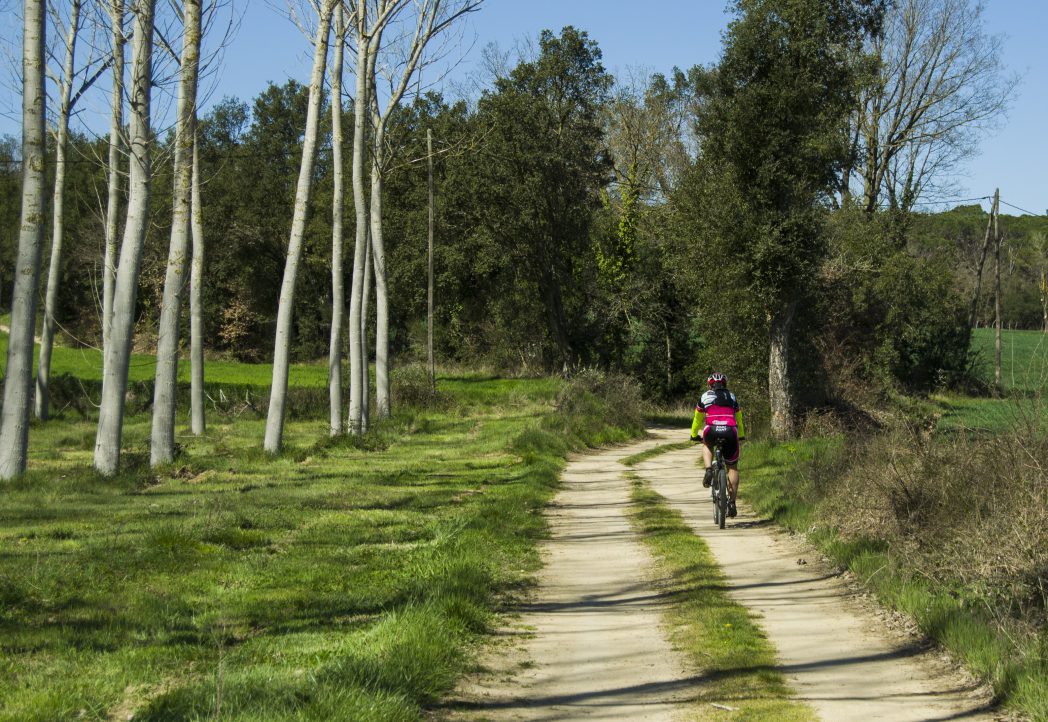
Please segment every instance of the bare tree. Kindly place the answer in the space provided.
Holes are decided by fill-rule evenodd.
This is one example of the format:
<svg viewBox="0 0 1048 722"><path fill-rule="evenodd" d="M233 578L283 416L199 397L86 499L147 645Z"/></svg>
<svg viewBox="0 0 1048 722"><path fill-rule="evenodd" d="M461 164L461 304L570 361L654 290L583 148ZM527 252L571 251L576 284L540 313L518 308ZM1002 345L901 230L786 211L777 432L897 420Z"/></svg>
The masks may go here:
<svg viewBox="0 0 1048 722"><path fill-rule="evenodd" d="M56 162L52 206L52 242L46 291L36 387L35 414L39 419L47 419L49 414L49 388L50 368L55 329L55 313L60 280L62 249L64 238L64 204L70 115L72 111L72 89L74 80L76 45L81 26L81 0L72 0L64 42L64 61L61 75L58 80L59 90L59 103L56 115ZM57 11L53 11L52 16L56 29L61 27L62 19Z"/></svg>
<svg viewBox="0 0 1048 722"><path fill-rule="evenodd" d="M605 126L617 185L632 187L640 196L669 195L678 176L688 166L689 156L685 132L689 97L686 76L677 70L671 80L660 74L646 76L638 70L628 72L625 80L616 89L611 101L605 108Z"/></svg>
<svg viewBox="0 0 1048 722"><path fill-rule="evenodd" d="M863 208L869 213L884 203L893 209L910 210L916 201L948 182L958 164L974 154L979 134L993 127L1014 95L1018 78L1005 75L1001 58L1002 38L985 34L981 5L968 0L901 0L890 5L881 28L868 40L868 49L878 64L871 81L861 94L852 129L854 167L846 169L841 193L848 203L853 185L857 185Z"/></svg>
<svg viewBox="0 0 1048 722"><path fill-rule="evenodd" d="M172 221L169 249L158 332L151 443L151 465L171 463L175 452L174 430L175 426L179 336L183 289L191 255L189 245L192 198L193 154L195 133L196 99L201 37L201 0L184 0L182 9L184 26L181 59L181 75L177 114L173 171L174 179Z"/></svg>
<svg viewBox="0 0 1048 722"><path fill-rule="evenodd" d="M344 9L341 3L335 14L335 46L331 79L332 148L333 180L332 223L332 313L330 337L329 362L330 434L333 436L343 434L342 387L343 327L345 302L344 297L343 254L344 239L343 224L344 193L343 172L342 88L345 35Z"/></svg>
<svg viewBox="0 0 1048 722"><path fill-rule="evenodd" d="M367 320L362 314L366 260L370 245L368 235L367 209L364 191L364 170L366 159L366 134L368 79L377 55L377 34L389 19L387 7L378 7L373 18L369 13L369 3L364 0L350 3L351 20L356 42L354 114L354 130L351 174L355 212L355 237L353 270L351 284L349 323L350 395L348 418L349 432L359 435L365 431L364 410L367 400L367 361L362 334Z"/></svg>
<svg viewBox="0 0 1048 722"><path fill-rule="evenodd" d="M148 223L151 186L151 104L154 0L136 0L132 8L135 18L132 46L132 61L130 99L130 160L128 208L115 283L109 346L105 350L102 391L93 465L101 474L110 476L118 473L125 399L134 322L134 311L143 246Z"/></svg>
<svg viewBox="0 0 1048 722"><path fill-rule="evenodd" d="M373 254L376 296L376 405L374 417L382 418L390 416L389 309L382 203L385 174L393 155L386 142L386 132L389 119L423 64L427 45L462 16L479 9L482 0L349 0L356 22L354 28L358 47L357 72L356 124L359 130L363 124L359 116L363 102L370 117L371 194L369 211L364 211L363 186L364 153L354 145L354 196L357 207L358 226L350 320L351 335L359 317L353 312L359 305L357 292L362 292L363 259L362 236L359 225L370 214L371 249ZM355 433L361 429L358 395L353 395L353 385L362 384L363 375L353 374L354 343L351 337L351 393L350 426ZM380 77L384 85L384 105L380 103L378 90ZM384 34L391 32L384 52ZM377 62L381 52L386 62Z"/></svg>
<svg viewBox="0 0 1048 722"><path fill-rule="evenodd" d="M22 73L23 83L22 142L23 166L21 220L3 395L3 405L0 411L0 479L10 480L24 474L27 462L29 417L32 392L32 371L36 308L41 252L44 238L46 137L45 132L45 23L44 0L25 0L23 8L23 50Z"/></svg>
<svg viewBox="0 0 1048 722"><path fill-rule="evenodd" d="M111 101L111 122L108 153L108 190L105 229L105 246L103 266L103 282L102 327L103 349L108 348L111 323L116 270L118 219L120 200L120 159L123 153L123 147L125 50L126 40L124 33L124 0L111 0L108 9L112 32L112 45L113 55Z"/></svg>
<svg viewBox="0 0 1048 722"><path fill-rule="evenodd" d="M274 348L273 372L264 444L265 450L273 455L281 450L286 404L289 366L291 325L296 277L302 249L308 206L312 191L314 164L332 13L340 0L321 0L321 5L314 6L319 18L315 39L315 48L300 172L297 186L293 219L279 302Z"/></svg>

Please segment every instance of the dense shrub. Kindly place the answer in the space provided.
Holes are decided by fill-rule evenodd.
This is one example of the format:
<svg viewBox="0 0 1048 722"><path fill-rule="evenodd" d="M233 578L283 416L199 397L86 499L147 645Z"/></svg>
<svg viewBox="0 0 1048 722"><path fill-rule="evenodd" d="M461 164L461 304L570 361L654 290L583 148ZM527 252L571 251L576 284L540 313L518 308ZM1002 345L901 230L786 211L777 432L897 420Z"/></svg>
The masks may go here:
<svg viewBox="0 0 1048 722"><path fill-rule="evenodd" d="M621 374L596 370L584 370L569 380L560 391L556 400L556 413L544 420L544 429L563 435L571 447L592 447L607 443L619 442L643 433L644 425L643 415L644 407L639 384L630 377Z"/></svg>
<svg viewBox="0 0 1048 722"><path fill-rule="evenodd" d="M939 439L914 431L898 431L877 438L858 449L852 447L843 473L825 477L827 493L819 506L819 517L834 525L846 538L881 538L897 550L908 565L947 589L965 589L964 594L999 619L1044 628L1048 609L1048 436L1035 415L1008 436L989 437L962 435Z"/></svg>

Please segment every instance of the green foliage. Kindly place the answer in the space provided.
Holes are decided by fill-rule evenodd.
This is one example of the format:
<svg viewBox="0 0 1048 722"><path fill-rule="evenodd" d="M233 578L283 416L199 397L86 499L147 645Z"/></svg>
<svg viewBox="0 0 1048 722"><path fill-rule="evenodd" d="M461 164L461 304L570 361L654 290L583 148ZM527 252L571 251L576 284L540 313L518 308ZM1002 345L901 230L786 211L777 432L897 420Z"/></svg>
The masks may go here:
<svg viewBox="0 0 1048 722"><path fill-rule="evenodd" d="M467 312L467 317L493 319L498 333L485 342L521 359L548 368L568 367L580 361L592 335L585 322L594 270L590 250L590 230L610 168L602 152L603 133L598 115L611 81L600 62L600 50L586 33L566 26L559 36L545 30L539 39L539 54L533 61L522 61L505 77L496 78L494 91L486 92L478 103L477 122L488 131L481 152L484 163L474 163L467 181L476 209L473 233L467 241L472 260L484 272L475 288L481 299L463 299L464 306L481 301L484 313Z"/></svg>
<svg viewBox="0 0 1048 722"><path fill-rule="evenodd" d="M819 346L830 384L855 399L896 387L919 393L964 381L969 370L968 304L959 291L959 278L949 259L933 254L920 259L894 243L889 218L842 210L834 215L829 225L830 253L823 267L824 293L820 307L825 328Z"/></svg>
<svg viewBox="0 0 1048 722"><path fill-rule="evenodd" d="M1005 328L1044 330L1044 299L1039 288L1042 272L1048 271L1048 219L1044 216L1015 216L1001 214L998 225L1002 236L1002 317ZM914 214L909 241L910 250L921 257L932 255L946 259L964 271L958 281L964 297L970 302L974 294L975 276L986 233L988 213L978 205L959 206L947 212L932 214ZM992 326L994 317L994 254L991 246L983 272L983 281L976 309L976 326Z"/></svg>
<svg viewBox="0 0 1048 722"><path fill-rule="evenodd" d="M695 324L703 339L708 366L727 370L746 390L763 391L767 380L768 341L771 324L785 323L794 358L808 358L817 320L806 314L818 292L818 268L825 255L825 204L848 153L847 120L858 86L858 52L865 17L862 4L845 0L742 0L735 4L736 18L725 33L723 56L716 66L694 75L701 101L696 117L701 151L674 198L678 234L689 243L692 285L701 309ZM796 363L795 379L805 376L804 363ZM790 325L791 309L800 307L799 316Z"/></svg>

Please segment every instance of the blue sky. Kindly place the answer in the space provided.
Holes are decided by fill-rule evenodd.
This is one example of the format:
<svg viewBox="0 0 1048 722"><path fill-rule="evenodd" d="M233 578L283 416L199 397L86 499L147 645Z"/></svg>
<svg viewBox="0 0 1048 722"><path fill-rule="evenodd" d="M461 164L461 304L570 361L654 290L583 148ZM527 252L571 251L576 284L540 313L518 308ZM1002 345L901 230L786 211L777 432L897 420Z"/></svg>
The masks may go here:
<svg viewBox="0 0 1048 722"><path fill-rule="evenodd" d="M456 53L463 58L449 80L456 85L465 84L471 76L482 77L482 49L491 42L504 51L512 50L519 41L536 38L541 29L558 30L569 23L587 31L603 51L605 66L618 76L633 68L667 72L674 66L684 67L715 62L720 51L720 34L728 22L724 0L487 0L480 11L469 16L463 28L462 44ZM1048 142L1044 129L1048 121L1048 4L1039 0L986 0L984 14L988 32L1005 36L1004 61L1009 69L1024 75L1016 99L998 131L982 140L979 153L956 178L959 199L990 195L999 185L1003 201L1035 213L1048 213ZM288 19L283 0L233 0L243 15L239 31L224 53L224 61L213 79L209 103L228 95L249 101L271 81L280 83L290 77L306 81L310 62L308 43ZM0 88L0 134L18 134L18 98L5 83ZM0 25L0 35L10 44L18 22ZM0 0L0 12L14 20L13 0ZM105 101L97 101L97 112L104 118ZM95 124L90 118L93 108L85 110L86 123ZM1019 212L1005 205L1004 212Z"/></svg>

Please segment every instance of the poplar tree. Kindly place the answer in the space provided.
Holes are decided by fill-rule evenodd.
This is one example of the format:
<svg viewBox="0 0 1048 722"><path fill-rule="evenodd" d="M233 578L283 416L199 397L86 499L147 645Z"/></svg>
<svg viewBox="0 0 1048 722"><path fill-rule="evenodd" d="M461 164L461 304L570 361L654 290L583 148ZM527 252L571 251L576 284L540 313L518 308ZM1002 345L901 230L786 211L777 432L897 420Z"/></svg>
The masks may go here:
<svg viewBox="0 0 1048 722"><path fill-rule="evenodd" d="M12 301L6 370L3 391L3 406L0 410L0 479L11 480L25 473L27 461L29 418L32 393L32 373L36 307L44 229L46 140L45 133L45 4L43 0L25 0L23 8L23 27L22 200L17 262Z"/></svg>

